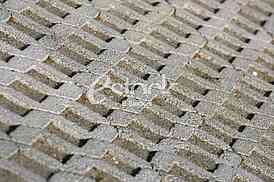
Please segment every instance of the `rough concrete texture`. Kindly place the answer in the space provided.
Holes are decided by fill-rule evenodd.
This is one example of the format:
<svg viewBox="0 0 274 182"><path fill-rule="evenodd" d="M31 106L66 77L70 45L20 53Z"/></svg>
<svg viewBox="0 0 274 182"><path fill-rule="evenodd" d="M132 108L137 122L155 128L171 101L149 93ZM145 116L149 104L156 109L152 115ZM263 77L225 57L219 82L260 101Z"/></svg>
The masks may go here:
<svg viewBox="0 0 274 182"><path fill-rule="evenodd" d="M204 182L208 181L229 182L233 181L268 182L274 181L274 20L274 0L0 0L0 182L129 182L133 181L156 182ZM161 81L164 75L165 80L164 89L154 88L146 94L140 85L151 85ZM105 87L108 82L128 86L134 94ZM103 102L97 102L89 97L91 84L95 84L94 96Z"/></svg>

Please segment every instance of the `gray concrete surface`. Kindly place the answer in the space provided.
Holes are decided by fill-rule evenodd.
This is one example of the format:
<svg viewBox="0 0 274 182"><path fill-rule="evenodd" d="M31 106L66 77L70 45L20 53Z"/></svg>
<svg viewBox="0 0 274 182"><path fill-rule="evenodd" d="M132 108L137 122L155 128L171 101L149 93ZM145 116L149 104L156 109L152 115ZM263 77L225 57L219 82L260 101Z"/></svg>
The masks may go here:
<svg viewBox="0 0 274 182"><path fill-rule="evenodd" d="M118 181L171 182L204 182L208 181L229 182L249 181L254 182L270 182L274 180L274 40L274 0L0 0L0 182L114 182ZM148 94L143 88L151 88Z"/></svg>

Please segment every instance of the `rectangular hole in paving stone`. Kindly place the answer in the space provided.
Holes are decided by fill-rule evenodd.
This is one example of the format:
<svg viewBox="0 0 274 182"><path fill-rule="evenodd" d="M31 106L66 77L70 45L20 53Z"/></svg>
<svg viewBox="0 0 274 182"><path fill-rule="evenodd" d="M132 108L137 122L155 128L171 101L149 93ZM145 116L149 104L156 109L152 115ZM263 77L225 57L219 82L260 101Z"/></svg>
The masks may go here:
<svg viewBox="0 0 274 182"><path fill-rule="evenodd" d="M10 126L8 130L6 132L7 135L9 135L19 127L19 125L13 125L15 126Z"/></svg>
<svg viewBox="0 0 274 182"><path fill-rule="evenodd" d="M40 39L46 36L46 34L40 34L40 36L35 38L35 40L39 41Z"/></svg>
<svg viewBox="0 0 274 182"><path fill-rule="evenodd" d="M175 41L177 40L171 39L171 38L164 35L156 31L153 31L150 35L156 39L175 48L177 48L179 43L180 42Z"/></svg>
<svg viewBox="0 0 274 182"><path fill-rule="evenodd" d="M142 77L144 80L148 80L148 79L150 76L150 74L146 74Z"/></svg>
<svg viewBox="0 0 274 182"><path fill-rule="evenodd" d="M243 48L241 47L240 47L235 51L240 52L242 52Z"/></svg>
<svg viewBox="0 0 274 182"><path fill-rule="evenodd" d="M92 167L87 173L88 176L92 176L95 180L97 182L105 182L103 181L112 182L120 182L119 178L115 176L105 172L102 170L98 168L94 167ZM92 0L88 0L90 1Z"/></svg>
<svg viewBox="0 0 274 182"><path fill-rule="evenodd" d="M185 37L185 38L189 38L191 35L191 33L187 33Z"/></svg>
<svg viewBox="0 0 274 182"><path fill-rule="evenodd" d="M23 117L28 113L30 113L28 112L32 110L31 109L25 108L10 100L5 96L4 95L0 95L0 105L6 109L19 115Z"/></svg>
<svg viewBox="0 0 274 182"><path fill-rule="evenodd" d="M65 46L64 46L62 47L58 50L62 55L63 55L85 66L89 64L89 63L93 61L93 60L88 58L81 54L76 51L78 50L74 50Z"/></svg>
<svg viewBox="0 0 274 182"><path fill-rule="evenodd" d="M229 145L231 148L237 140L238 139L233 138Z"/></svg>
<svg viewBox="0 0 274 182"><path fill-rule="evenodd" d="M146 49L151 52L155 54L164 58L168 58L171 54L167 53L165 53L159 50L151 45L147 44L147 42L143 42L139 45L142 47L145 49Z"/></svg>
<svg viewBox="0 0 274 182"><path fill-rule="evenodd" d="M40 136L36 138L37 139L33 141L32 146L34 148L37 150L38 150L59 161L60 162L69 160L68 159L69 156L66 155L70 155L72 154L65 153L65 151L59 148L54 144L51 142L49 142L48 136L44 136L40 135ZM66 158L68 158L67 159L63 159Z"/></svg>
<svg viewBox="0 0 274 182"><path fill-rule="evenodd" d="M123 14L123 13L116 10L111 10L110 13L126 22L132 25L134 25L138 23L139 21L139 20L132 18L129 16L125 14Z"/></svg>
<svg viewBox="0 0 274 182"><path fill-rule="evenodd" d="M223 66L219 68L218 71L219 73L223 71L222 70L226 68L227 67Z"/></svg>
<svg viewBox="0 0 274 182"><path fill-rule="evenodd" d="M159 73L165 66L166 65L162 65L158 67L157 70Z"/></svg>
<svg viewBox="0 0 274 182"><path fill-rule="evenodd" d="M171 53L166 53L162 56L166 59L172 55Z"/></svg>
<svg viewBox="0 0 274 182"><path fill-rule="evenodd" d="M68 39L71 41L74 41L72 42L76 43L82 47L96 54L100 54L101 51L105 49L103 49L99 48L96 44L96 43L91 42L85 39L86 38L81 36L75 35L70 35Z"/></svg>
<svg viewBox="0 0 274 182"><path fill-rule="evenodd" d="M74 123L75 123L82 128L87 130L92 131L98 126L97 124L84 118L79 114L75 111L74 111L68 107L60 114L64 117L64 118Z"/></svg>
<svg viewBox="0 0 274 182"><path fill-rule="evenodd" d="M127 29L123 29L118 27L117 25L113 24L113 22L111 22L103 15L100 14L94 19L101 23L110 28L115 30L120 33L123 34L127 31Z"/></svg>
<svg viewBox="0 0 274 182"><path fill-rule="evenodd" d="M55 81L48 77L49 76L44 75L33 69L32 69L26 73L31 76L35 79L51 87L51 88L58 89L63 83Z"/></svg>
<svg viewBox="0 0 274 182"><path fill-rule="evenodd" d="M138 2L134 3L128 2L127 1L123 1L122 4L123 5L127 7L141 15L145 15L149 13L151 11L141 8L143 7L140 7L136 5L137 3Z"/></svg>
<svg viewBox="0 0 274 182"><path fill-rule="evenodd" d="M157 6L161 3L159 2L154 2L150 4L153 6Z"/></svg>
<svg viewBox="0 0 274 182"><path fill-rule="evenodd" d="M45 97L42 98L39 102L41 103L47 99L48 97L46 94Z"/></svg>
<svg viewBox="0 0 274 182"><path fill-rule="evenodd" d="M104 41L109 42L115 37L111 37L111 35L109 35L97 28L96 25L95 25L88 23L84 25L81 29L88 33L89 33L95 36ZM97 17L96 20L102 22L104 24L103 20L99 17ZM118 32L122 33L123 31L127 31L125 30L120 30L120 28ZM108 25L107 21L105 24ZM112 26L111 24L110 26Z"/></svg>
<svg viewBox="0 0 274 182"><path fill-rule="evenodd" d="M212 18L209 17L207 17L202 19L205 21L208 21Z"/></svg>
<svg viewBox="0 0 274 182"><path fill-rule="evenodd" d="M72 0L60 0L60 1L69 6L75 9L77 9L81 7L82 5L78 3L76 2L78 1Z"/></svg>
<svg viewBox="0 0 274 182"><path fill-rule="evenodd" d="M68 68L61 64L58 64L54 59L49 56L45 61L42 62L50 66L51 66L57 70L70 77L72 77L77 73L73 71L69 68Z"/></svg>
<svg viewBox="0 0 274 182"><path fill-rule="evenodd" d="M221 9L218 8L214 9L214 14L218 13L220 10Z"/></svg>
<svg viewBox="0 0 274 182"><path fill-rule="evenodd" d="M45 35L43 34L38 32L26 26L22 23L17 21L17 19L13 16L11 16L7 22L7 24L8 24L17 30L26 34L30 36L35 39L36 39L40 40L39 39Z"/></svg>
<svg viewBox="0 0 274 182"><path fill-rule="evenodd" d="M41 25L46 27L50 28L56 23L52 23L44 17L42 17L31 9L29 8L28 8L24 10L20 13L34 21L35 22Z"/></svg>
<svg viewBox="0 0 274 182"><path fill-rule="evenodd" d="M19 49L22 51L29 47L30 45L31 44L26 44Z"/></svg>
<svg viewBox="0 0 274 182"><path fill-rule="evenodd" d="M78 147L82 147L87 143L89 139L81 139L79 142Z"/></svg>
<svg viewBox="0 0 274 182"><path fill-rule="evenodd" d="M160 25L162 26L178 35L183 37L188 38L190 35L190 33L183 30L177 27L175 26L177 25L172 25L170 22L166 21L165 21Z"/></svg>
<svg viewBox="0 0 274 182"><path fill-rule="evenodd" d="M147 162L151 162L153 158L157 152L158 151L153 151L149 152L149 153L146 159Z"/></svg>
<svg viewBox="0 0 274 182"><path fill-rule="evenodd" d="M201 102L199 101L194 101L192 104L193 107L195 107Z"/></svg>
<svg viewBox="0 0 274 182"><path fill-rule="evenodd" d="M182 110L182 108L178 107L176 104L168 102L169 98L170 97L161 96L157 96L153 98L152 103L153 104L154 104L161 107L161 109L162 109L179 117L183 117L181 116L185 115L186 111ZM171 128L171 125L170 126Z"/></svg>
<svg viewBox="0 0 274 182"><path fill-rule="evenodd" d="M41 91L35 90L36 89L29 87L31 86L24 84L26 83L21 82L18 80L17 80L13 82L9 85L17 91L20 92L31 99L35 101L39 102L44 98L47 96L45 94L40 92Z"/></svg>
<svg viewBox="0 0 274 182"><path fill-rule="evenodd" d="M6 55L8 56L3 59L5 62L9 62L9 61L16 56L13 55ZM0 52L0 54L1 54L1 53Z"/></svg>
<svg viewBox="0 0 274 182"><path fill-rule="evenodd" d="M228 62L232 64L236 58L234 55L233 57L229 58Z"/></svg>
<svg viewBox="0 0 274 182"><path fill-rule="evenodd" d="M243 130L247 127L243 125L239 127L238 130L239 132L243 132Z"/></svg>
<svg viewBox="0 0 274 182"><path fill-rule="evenodd" d="M124 100L125 101L129 98L125 96L126 97L122 97L119 101L120 104L122 104Z"/></svg>
<svg viewBox="0 0 274 182"><path fill-rule="evenodd" d="M103 117L107 118L107 117L111 115L114 111L113 109L109 109L108 112L103 115Z"/></svg>
<svg viewBox="0 0 274 182"><path fill-rule="evenodd" d="M56 174L56 172L54 172L50 173L46 178L46 181L50 181L50 179L54 176L52 175Z"/></svg>
<svg viewBox="0 0 274 182"><path fill-rule="evenodd" d="M43 0L39 0L36 4L42 8L46 9L49 12L55 15L61 17L59 18L64 18L68 15L70 14L66 12L61 9L58 8L53 6L50 2L51 1Z"/></svg>
<svg viewBox="0 0 274 182"><path fill-rule="evenodd" d="M71 154L67 154L69 155L65 155L61 162L62 164L66 164L72 157L74 155Z"/></svg>
<svg viewBox="0 0 274 182"><path fill-rule="evenodd" d="M51 28L57 24L58 23L51 23L49 26L49 28Z"/></svg>
<svg viewBox="0 0 274 182"><path fill-rule="evenodd" d="M204 26L200 25L199 25L194 29L199 30Z"/></svg>
<svg viewBox="0 0 274 182"><path fill-rule="evenodd" d="M246 118L246 119L251 120L254 118L255 114L251 113L247 115Z"/></svg>
<svg viewBox="0 0 274 182"><path fill-rule="evenodd" d="M203 93L201 94L205 96L206 95L209 93L210 89L205 89Z"/></svg>
<svg viewBox="0 0 274 182"><path fill-rule="evenodd" d="M265 102L258 102L257 104L256 102L256 107L259 109L264 103Z"/></svg>
<svg viewBox="0 0 274 182"><path fill-rule="evenodd" d="M263 27L265 25L266 21L265 19L264 21L260 22L260 25Z"/></svg>
<svg viewBox="0 0 274 182"><path fill-rule="evenodd" d="M177 116L180 118L181 118L188 112L185 111L183 112Z"/></svg>
<svg viewBox="0 0 274 182"><path fill-rule="evenodd" d="M127 32L129 30L125 29L122 29L120 33L123 34Z"/></svg>
<svg viewBox="0 0 274 182"><path fill-rule="evenodd" d="M149 154L149 151L145 148L144 148L137 144L134 138L127 138L117 137L112 143L119 146L124 149L128 151L129 152L134 154L140 158L144 159L144 160L148 158Z"/></svg>
<svg viewBox="0 0 274 182"><path fill-rule="evenodd" d="M214 168L210 169L208 169L206 170L210 172L213 173L218 169L219 165L220 164L216 164Z"/></svg>
<svg viewBox="0 0 274 182"><path fill-rule="evenodd" d="M272 91L265 91L264 96L265 97L269 97L271 95Z"/></svg>
<svg viewBox="0 0 274 182"><path fill-rule="evenodd" d="M130 172L130 175L135 177L137 175L140 173L141 169L142 168L138 167L134 169Z"/></svg>
<svg viewBox="0 0 274 182"><path fill-rule="evenodd" d="M26 44L23 42L19 40L18 40L12 35L2 31L0 31L0 40L1 40L8 43L10 45L18 49L23 50L27 47L28 47L28 44Z"/></svg>
<svg viewBox="0 0 274 182"><path fill-rule="evenodd" d="M106 51L108 49L101 49L97 52L95 53L98 55L99 55Z"/></svg>

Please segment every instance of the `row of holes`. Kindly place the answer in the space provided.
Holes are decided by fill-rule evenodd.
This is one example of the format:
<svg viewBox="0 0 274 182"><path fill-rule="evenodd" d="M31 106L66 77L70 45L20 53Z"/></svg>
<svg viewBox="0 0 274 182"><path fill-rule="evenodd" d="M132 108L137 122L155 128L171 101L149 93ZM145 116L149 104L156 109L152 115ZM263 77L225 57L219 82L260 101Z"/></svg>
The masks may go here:
<svg viewBox="0 0 274 182"><path fill-rule="evenodd" d="M28 35L32 37L33 38L38 41L39 40L45 36L46 34L41 33L37 32L36 31L29 28L18 22L15 17L11 16L7 22L7 24L8 24L13 27L19 31L23 32Z"/></svg>
<svg viewBox="0 0 274 182"><path fill-rule="evenodd" d="M215 165L215 167L213 168L206 168L206 170L212 173L215 171L218 166L219 165ZM151 155L150 159L149 157L149 162L150 162L157 152L152 152ZM196 142L194 142L194 143L192 142L194 145L199 145L199 146L203 148L203 146L200 146L198 141L198 143ZM223 152L223 150L220 150L218 153L218 155L221 155ZM173 127L175 126L170 126ZM185 113L184 111L183 113Z"/></svg>
<svg viewBox="0 0 274 182"><path fill-rule="evenodd" d="M37 32L34 30L32 30L16 20L16 18L12 16L6 23L12 26L18 30L23 32L28 35L32 37L36 40L38 41L45 36L47 35L42 33ZM44 22L47 21L35 13L30 10L31 9L27 9L22 12L22 14L25 16L40 24L49 28L52 28L57 23ZM62 18L64 18L69 15L69 13L65 13L58 9L52 6L50 3L43 0L40 1L36 4L43 8L48 9L46 10ZM26 44L18 49L23 50L30 46L30 45ZM72 6L76 9L80 7L81 6ZM66 2L69 4L68 1L64 0L61 1Z"/></svg>
<svg viewBox="0 0 274 182"><path fill-rule="evenodd" d="M145 15L149 13L151 11L145 10L135 4L125 1L121 3L123 5L128 8L129 8L138 13L142 15ZM132 25L136 25L139 21L140 20L134 19L133 19L127 16L116 10L111 10L110 13L114 15L131 24ZM129 30L125 29L121 29L119 28L115 25L102 19L99 14L99 16L96 17L96 20L109 27L117 31L121 34L124 34ZM149 3L147 1L143 1L153 6L158 6L159 4L159 2ZM109 39L104 39L104 41L108 42L112 40L114 38L112 37L107 38ZM94 33L93 29L91 33L93 33L94 35Z"/></svg>
<svg viewBox="0 0 274 182"><path fill-rule="evenodd" d="M259 20L255 18L257 17L255 16L254 16L247 14L241 9L239 12L239 14L250 20L252 22L261 26L265 26L264 25L266 22L266 20L259 22ZM273 14L270 12L266 12L256 5L254 6L256 7L249 5L251 4L247 4L247 6L255 11L259 12L260 13L265 15L266 16L270 17Z"/></svg>
<svg viewBox="0 0 274 182"><path fill-rule="evenodd" d="M40 91L35 90L29 86L19 81L15 81L9 86L12 88L19 92L20 92L31 99L40 103L44 101L44 100L49 96L44 94L39 92ZM24 117L33 109L26 109L10 101L6 98L3 95L1 98L1 105L3 106L12 112L13 112L23 117ZM49 86L54 89L58 89L64 83L54 82L56 81L50 79L44 75L41 74L35 70L30 70L27 74L29 75L36 80L40 82Z"/></svg>
<svg viewBox="0 0 274 182"><path fill-rule="evenodd" d="M36 4L42 8L46 9L49 12L63 19L69 15L71 14L67 12L62 11L64 10L59 9L51 4L49 4L51 3L45 0L41 0L36 3Z"/></svg>
<svg viewBox="0 0 274 182"><path fill-rule="evenodd" d="M141 169L142 168L138 167L134 169L132 169L127 173L134 177L138 174L139 174L139 173ZM64 156L61 160L62 163L65 164L74 156L71 154L64 154ZM153 157L156 153L156 151L152 151L148 152L147 158L145 160L149 162L151 162L151 161ZM83 140L79 143L78 147L82 147L86 144L88 140ZM129 149L127 147L123 145L123 141L122 143L116 143L119 145L123 148L127 150ZM129 152L132 152L130 149ZM133 153L135 153L134 151Z"/></svg>
<svg viewBox="0 0 274 182"><path fill-rule="evenodd" d="M209 11L215 14L219 12L221 10L218 8L211 8L209 5L202 2L198 0L194 0L190 2L197 4L198 5L202 8L204 8ZM208 21L212 18L210 17L206 17L203 15L197 14L195 11L197 10L193 9L185 9L195 16L203 20L204 21Z"/></svg>
<svg viewBox="0 0 274 182"><path fill-rule="evenodd" d="M152 158L151 156L150 158ZM66 159L65 161L67 161ZM69 158L69 157L68 156L68 158Z"/></svg>
<svg viewBox="0 0 274 182"><path fill-rule="evenodd" d="M50 56L43 62L46 64L52 67L66 75L71 78L78 73L75 73L77 72L73 71L69 68L64 67L62 64L55 63L57 62L52 58Z"/></svg>
<svg viewBox="0 0 274 182"><path fill-rule="evenodd" d="M156 62L158 61L156 60L152 60L146 57L145 56L135 52L134 49L130 49L128 53L130 57L131 57L143 63L148 66L153 68L154 69L158 72L162 72L161 71L165 66L164 64ZM145 74L144 79L145 80L146 80L145 78L147 77ZM157 63L152 63L155 62Z"/></svg>

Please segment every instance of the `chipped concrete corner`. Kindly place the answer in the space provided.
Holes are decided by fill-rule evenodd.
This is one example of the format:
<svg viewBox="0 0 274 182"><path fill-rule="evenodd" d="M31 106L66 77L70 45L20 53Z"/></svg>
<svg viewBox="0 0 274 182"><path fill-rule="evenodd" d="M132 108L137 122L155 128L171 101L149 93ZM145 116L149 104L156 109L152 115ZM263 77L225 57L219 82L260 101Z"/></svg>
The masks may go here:
<svg viewBox="0 0 274 182"><path fill-rule="evenodd" d="M172 182L270 182L274 181L274 4L274 0L0 0L0 182Z"/></svg>

